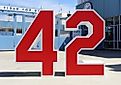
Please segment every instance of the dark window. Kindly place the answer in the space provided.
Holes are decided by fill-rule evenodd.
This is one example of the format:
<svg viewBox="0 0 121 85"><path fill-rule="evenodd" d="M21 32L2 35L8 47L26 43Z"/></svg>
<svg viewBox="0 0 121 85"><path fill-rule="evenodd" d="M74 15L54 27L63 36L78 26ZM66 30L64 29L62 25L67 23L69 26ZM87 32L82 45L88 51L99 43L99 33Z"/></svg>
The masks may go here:
<svg viewBox="0 0 121 85"><path fill-rule="evenodd" d="M117 44L119 44L119 48L121 49L121 41Z"/></svg>
<svg viewBox="0 0 121 85"><path fill-rule="evenodd" d="M31 11L31 9L28 10Z"/></svg>
<svg viewBox="0 0 121 85"><path fill-rule="evenodd" d="M119 16L115 16L114 19L115 25L118 25L119 23Z"/></svg>
<svg viewBox="0 0 121 85"><path fill-rule="evenodd" d="M17 11L19 8L16 8Z"/></svg>
<svg viewBox="0 0 121 85"><path fill-rule="evenodd" d="M106 21L106 26L109 26L115 24L113 22L113 20L114 22L113 17L109 17L111 18L107 18Z"/></svg>
<svg viewBox="0 0 121 85"><path fill-rule="evenodd" d="M18 34L22 34L22 29L17 29L16 32Z"/></svg>
<svg viewBox="0 0 121 85"><path fill-rule="evenodd" d="M115 40L118 40L118 27L116 25L114 28L115 38Z"/></svg>
<svg viewBox="0 0 121 85"><path fill-rule="evenodd" d="M12 9L15 10L15 8Z"/></svg>
<svg viewBox="0 0 121 85"><path fill-rule="evenodd" d="M0 35L5 36L13 36L14 34L14 29L7 27L3 27L5 28L0 28Z"/></svg>
<svg viewBox="0 0 121 85"><path fill-rule="evenodd" d="M120 16L120 25L121 23L121 14Z"/></svg>
<svg viewBox="0 0 121 85"><path fill-rule="evenodd" d="M28 9L25 9L25 11L28 11Z"/></svg>
<svg viewBox="0 0 121 85"><path fill-rule="evenodd" d="M106 33L106 40L113 40L113 28L112 27L108 27Z"/></svg>
<svg viewBox="0 0 121 85"><path fill-rule="evenodd" d="M9 8L12 9L12 7Z"/></svg>
<svg viewBox="0 0 121 85"><path fill-rule="evenodd" d="M81 25L81 27L82 31L81 36L87 36L88 34L88 27L84 25Z"/></svg>
<svg viewBox="0 0 121 85"><path fill-rule="evenodd" d="M67 14L67 17L70 17L71 15L72 14Z"/></svg>
<svg viewBox="0 0 121 85"><path fill-rule="evenodd" d="M58 21L55 23L58 24Z"/></svg>
<svg viewBox="0 0 121 85"><path fill-rule="evenodd" d="M58 35L58 30L56 28L55 33L56 38Z"/></svg>

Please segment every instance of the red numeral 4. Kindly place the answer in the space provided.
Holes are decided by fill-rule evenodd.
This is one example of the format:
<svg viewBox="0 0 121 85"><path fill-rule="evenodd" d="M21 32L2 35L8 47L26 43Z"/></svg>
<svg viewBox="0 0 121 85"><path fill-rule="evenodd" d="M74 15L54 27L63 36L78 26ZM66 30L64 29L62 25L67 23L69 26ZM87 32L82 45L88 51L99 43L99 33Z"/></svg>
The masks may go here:
<svg viewBox="0 0 121 85"><path fill-rule="evenodd" d="M42 62L42 63L43 71L42 69L43 75L52 75L53 73L53 62L56 62L57 60L57 52L55 51L53 51L53 11L41 11L38 15L35 20L32 24L19 44L16 50L17 63L18 62ZM42 51L28 51L34 41L39 33L40 33L41 30L42 32Z"/></svg>

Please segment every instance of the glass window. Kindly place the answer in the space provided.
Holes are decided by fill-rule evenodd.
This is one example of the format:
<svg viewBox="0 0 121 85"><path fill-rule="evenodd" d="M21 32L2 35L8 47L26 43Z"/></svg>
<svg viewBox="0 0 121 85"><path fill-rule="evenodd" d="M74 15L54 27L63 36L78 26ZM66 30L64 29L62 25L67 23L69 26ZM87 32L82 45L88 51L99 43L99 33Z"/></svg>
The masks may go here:
<svg viewBox="0 0 121 85"><path fill-rule="evenodd" d="M14 29L9 27L4 27L0 28L0 35L5 36L13 36L14 34Z"/></svg>
<svg viewBox="0 0 121 85"><path fill-rule="evenodd" d="M115 35L115 40L118 40L118 27L116 26L114 26L114 35L115 33L114 37Z"/></svg>
<svg viewBox="0 0 121 85"><path fill-rule="evenodd" d="M119 24L119 16L115 16L114 19L114 24L117 25Z"/></svg>
<svg viewBox="0 0 121 85"><path fill-rule="evenodd" d="M109 17L111 18L107 18L106 21L106 26L109 26L114 24L113 20L114 22L113 17Z"/></svg>
<svg viewBox="0 0 121 85"><path fill-rule="evenodd" d="M81 27L82 31L81 36L87 36L88 34L88 27L84 25L81 25Z"/></svg>
<svg viewBox="0 0 121 85"><path fill-rule="evenodd" d="M34 17L25 17L25 22L32 22L34 19Z"/></svg>
<svg viewBox="0 0 121 85"><path fill-rule="evenodd" d="M113 27L108 27L107 29L106 36L106 40L113 40Z"/></svg>
<svg viewBox="0 0 121 85"><path fill-rule="evenodd" d="M22 22L22 16L18 15L16 16L17 22Z"/></svg>
<svg viewBox="0 0 121 85"><path fill-rule="evenodd" d="M22 35L22 29L18 28L16 31L16 35Z"/></svg>
<svg viewBox="0 0 121 85"><path fill-rule="evenodd" d="M55 33L56 38L58 35L58 30L56 28Z"/></svg>
<svg viewBox="0 0 121 85"><path fill-rule="evenodd" d="M1 13L0 17L0 21L13 21L13 17L10 15L2 15Z"/></svg>
<svg viewBox="0 0 121 85"><path fill-rule="evenodd" d="M120 16L120 25L121 23L121 14Z"/></svg>
<svg viewBox="0 0 121 85"><path fill-rule="evenodd" d="M118 44L120 49L121 49L121 40Z"/></svg>

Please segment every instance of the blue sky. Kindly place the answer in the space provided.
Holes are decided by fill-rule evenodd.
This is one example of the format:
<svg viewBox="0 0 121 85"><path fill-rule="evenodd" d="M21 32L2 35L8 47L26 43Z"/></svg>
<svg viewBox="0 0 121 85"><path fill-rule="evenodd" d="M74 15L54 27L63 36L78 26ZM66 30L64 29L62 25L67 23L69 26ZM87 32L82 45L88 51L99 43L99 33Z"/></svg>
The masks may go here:
<svg viewBox="0 0 121 85"><path fill-rule="evenodd" d="M43 9L53 9L57 12L59 12L62 7L64 13L65 12L69 12L69 11L73 12L75 8L77 1L78 0L0 0L0 4L3 5L8 5L8 4L17 6L21 6L25 7L23 6L28 7L37 8L41 8L42 5Z"/></svg>

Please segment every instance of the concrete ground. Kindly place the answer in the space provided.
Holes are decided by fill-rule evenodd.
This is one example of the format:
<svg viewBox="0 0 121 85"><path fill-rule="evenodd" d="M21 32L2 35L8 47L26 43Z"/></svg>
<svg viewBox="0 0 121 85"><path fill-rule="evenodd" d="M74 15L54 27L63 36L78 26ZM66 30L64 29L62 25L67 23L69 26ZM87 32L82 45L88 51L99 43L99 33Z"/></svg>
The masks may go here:
<svg viewBox="0 0 121 85"><path fill-rule="evenodd" d="M87 63L91 62L95 63L99 62L102 63L102 61L105 65L105 75L103 76L75 76L69 77L71 76L61 77L57 77L59 76L53 77L48 77L42 76L43 77L36 76L32 77L16 77L18 76L10 77L0 77L0 84L7 85L42 85L120 85L121 83L121 56L120 50L117 55L113 54L116 52L112 51L98 51L90 52L84 51L86 52L82 52L79 56L79 60L78 58L79 63ZM0 73L3 72L40 72L41 70L41 63L19 63L15 61L16 59L14 50L10 52L0 52ZM54 63L54 71L60 71L64 72L66 67L65 66L65 53L63 52L59 52L58 55L58 62L56 63ZM112 57L112 55L115 56L117 57ZM108 54L109 57L106 57ZM111 55L111 58L110 56L109 55ZM103 53L103 57L102 55Z"/></svg>

